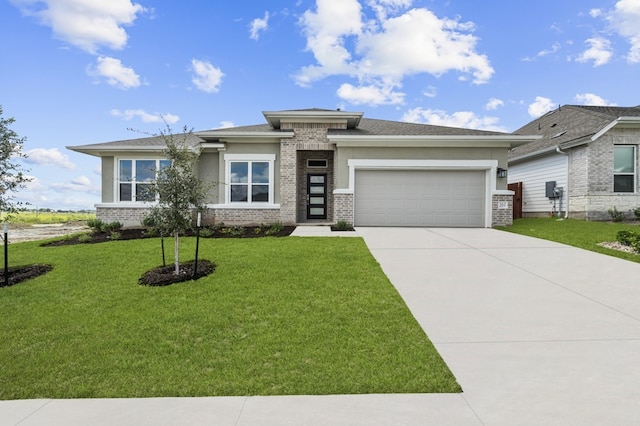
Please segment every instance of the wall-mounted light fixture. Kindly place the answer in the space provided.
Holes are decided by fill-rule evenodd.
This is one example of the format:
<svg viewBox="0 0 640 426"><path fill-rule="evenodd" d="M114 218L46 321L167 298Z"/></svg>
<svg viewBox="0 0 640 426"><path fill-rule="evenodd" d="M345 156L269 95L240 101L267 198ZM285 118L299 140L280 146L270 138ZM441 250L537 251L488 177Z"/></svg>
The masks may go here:
<svg viewBox="0 0 640 426"><path fill-rule="evenodd" d="M506 178L507 176L507 170L499 167L497 169L497 177L500 178Z"/></svg>

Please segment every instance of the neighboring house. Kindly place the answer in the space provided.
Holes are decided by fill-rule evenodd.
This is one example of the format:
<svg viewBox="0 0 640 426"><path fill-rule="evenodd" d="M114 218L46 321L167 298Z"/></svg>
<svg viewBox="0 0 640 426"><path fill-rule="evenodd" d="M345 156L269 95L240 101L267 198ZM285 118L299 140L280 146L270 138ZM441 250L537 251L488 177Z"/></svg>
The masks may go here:
<svg viewBox="0 0 640 426"><path fill-rule="evenodd" d="M640 207L640 195L638 191L638 146L640 142L640 107L617 107L565 105L540 117L513 133L519 135L539 135L542 139L512 149L509 154L508 184L522 182L522 208L524 216L548 216L553 213L558 216L594 220L610 220L608 210L613 208L632 216L629 210Z"/></svg>
<svg viewBox="0 0 640 426"><path fill-rule="evenodd" d="M333 110L310 109L300 110L263 112L266 124L196 132L187 136L190 144L201 149L198 166L199 178L217 184L209 194L205 223L248 224L272 223L301 224L348 222L357 226L416 226L487 227L512 224L512 192L508 191L506 178L496 176L507 167L507 153L510 148L533 141L536 137L363 118L363 114ZM161 167L164 144L161 136L141 139L68 147L72 150L100 157L102 161L102 202L96 206L98 218L105 221L120 221L129 226L139 225L153 200L145 200L140 189L155 177L153 170Z"/></svg>

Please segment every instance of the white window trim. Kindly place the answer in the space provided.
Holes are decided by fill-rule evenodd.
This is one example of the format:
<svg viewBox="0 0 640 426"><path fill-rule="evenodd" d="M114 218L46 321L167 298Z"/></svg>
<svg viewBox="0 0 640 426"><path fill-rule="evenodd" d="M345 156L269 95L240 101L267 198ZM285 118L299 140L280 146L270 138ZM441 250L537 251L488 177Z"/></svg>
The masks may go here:
<svg viewBox="0 0 640 426"><path fill-rule="evenodd" d="M225 170L225 180L227 184L225 186L225 195L224 206L235 208L246 208L250 209L263 208L273 208L274 204L274 197L275 175L274 167L276 155L274 154L224 154ZM231 189L230 162L241 162L243 161L250 162L269 162L269 181L268 202L231 202Z"/></svg>
<svg viewBox="0 0 640 426"><path fill-rule="evenodd" d="M622 195L629 194L629 195L637 193L637 171L638 167L637 162L637 147L634 145L614 145L614 153L616 148L623 147L631 147L633 150L633 165L634 169L633 173L616 173L614 168L613 172L614 180L613 184L614 186L613 193L618 195ZM615 176L633 176L633 192L615 192Z"/></svg>
<svg viewBox="0 0 640 426"><path fill-rule="evenodd" d="M122 201L120 198L120 161L132 161L132 181L123 183L132 183L132 199L135 198L135 187L138 183L135 179L135 161L156 161L156 171L159 167L160 161L169 161L165 158L155 157L156 158L142 157L138 158L124 157L115 157L114 168L114 186L113 191L114 193L113 198L117 204L124 206L136 206L156 204L158 200L150 201Z"/></svg>

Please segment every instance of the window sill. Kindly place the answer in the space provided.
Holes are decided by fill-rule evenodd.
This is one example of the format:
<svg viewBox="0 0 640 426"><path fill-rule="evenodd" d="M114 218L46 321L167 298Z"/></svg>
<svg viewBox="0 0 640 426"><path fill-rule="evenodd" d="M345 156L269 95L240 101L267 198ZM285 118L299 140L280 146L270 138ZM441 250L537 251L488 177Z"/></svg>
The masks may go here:
<svg viewBox="0 0 640 426"><path fill-rule="evenodd" d="M249 210L254 209L280 209L280 204L260 203L237 203L235 204L211 204L207 205L208 208L215 209L245 209Z"/></svg>

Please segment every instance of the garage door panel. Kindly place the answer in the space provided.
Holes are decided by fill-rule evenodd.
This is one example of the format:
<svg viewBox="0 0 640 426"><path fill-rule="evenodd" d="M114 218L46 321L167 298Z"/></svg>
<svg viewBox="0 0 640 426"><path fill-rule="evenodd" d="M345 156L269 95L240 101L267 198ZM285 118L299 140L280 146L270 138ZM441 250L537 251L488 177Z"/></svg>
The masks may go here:
<svg viewBox="0 0 640 426"><path fill-rule="evenodd" d="M430 226L453 227L483 227L485 211L485 171L463 171L439 170L435 171L407 170L361 170L356 172L355 197L355 224L359 226Z"/></svg>

